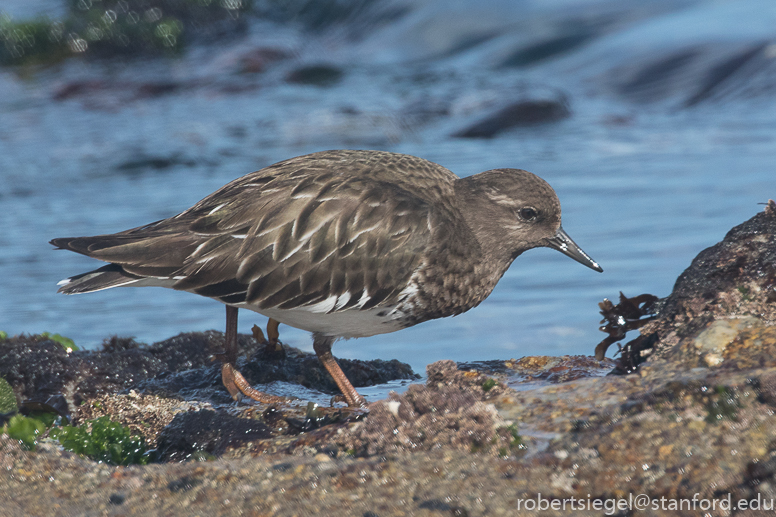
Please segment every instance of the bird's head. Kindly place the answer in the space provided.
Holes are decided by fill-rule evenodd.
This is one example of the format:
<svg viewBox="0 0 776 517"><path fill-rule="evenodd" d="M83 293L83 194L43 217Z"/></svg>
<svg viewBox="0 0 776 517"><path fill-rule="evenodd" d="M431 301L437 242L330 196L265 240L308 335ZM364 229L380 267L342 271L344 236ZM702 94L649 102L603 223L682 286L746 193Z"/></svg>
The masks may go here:
<svg viewBox="0 0 776 517"><path fill-rule="evenodd" d="M462 209L465 218L486 252L509 256L513 259L526 250L537 247L549 247L559 251L588 267L599 272L603 269L571 239L561 226L561 207L556 193L548 183L532 173L519 169L493 169L460 180L456 188L457 195L464 205Z"/></svg>

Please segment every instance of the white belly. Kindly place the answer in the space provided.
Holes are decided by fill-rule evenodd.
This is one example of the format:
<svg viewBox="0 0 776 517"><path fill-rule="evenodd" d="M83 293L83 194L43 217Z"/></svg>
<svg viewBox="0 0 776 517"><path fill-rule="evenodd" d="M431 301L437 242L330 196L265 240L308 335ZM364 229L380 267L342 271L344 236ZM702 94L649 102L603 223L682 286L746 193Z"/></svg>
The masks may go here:
<svg viewBox="0 0 776 517"><path fill-rule="evenodd" d="M399 330L405 327L400 321L404 314L399 311L384 307L364 310L354 309L330 313L320 312L304 309L259 309L246 303L236 304L237 307L248 309L274 319L284 324L300 329L329 336L349 338L365 337Z"/></svg>

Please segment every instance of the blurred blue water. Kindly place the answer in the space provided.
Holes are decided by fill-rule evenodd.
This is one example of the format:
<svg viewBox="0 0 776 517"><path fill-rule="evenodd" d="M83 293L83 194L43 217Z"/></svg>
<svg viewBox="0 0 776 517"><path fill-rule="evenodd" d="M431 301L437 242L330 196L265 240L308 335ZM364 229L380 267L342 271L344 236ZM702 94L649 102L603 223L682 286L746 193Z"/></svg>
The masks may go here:
<svg viewBox="0 0 776 517"><path fill-rule="evenodd" d="M0 70L0 279L0 329L10 333L52 331L71 337L82 347L95 347L110 334L129 335L150 343L186 331L224 328L223 306L205 298L156 288L120 289L69 297L55 294L57 280L97 267L96 261L50 248L50 238L116 232L178 213L233 178L290 156L331 148L376 148L418 155L441 164L462 176L497 167L521 167L543 176L559 193L565 229L606 271L599 275L550 250L532 250L518 258L489 299L469 313L391 334L337 343L334 355L353 358L398 358L422 372L425 364L443 358L468 361L542 354L589 354L604 335L597 331L600 299L647 292L665 297L679 274L698 252L722 239L727 230L763 209L758 204L776 196L776 3L756 0L675 2L649 1L630 11L617 2L572 0L541 3L541 8L520 2L455 3L428 0L417 4L408 15L356 42L338 33L315 34L261 22L241 41L198 47L177 60L115 64L75 62L29 75ZM458 139L449 136L500 106L520 99L553 96L561 91L573 115L557 123L508 130L491 139ZM509 54L585 26L595 37L558 56L519 67L498 66ZM283 78L294 66L323 60L347 71L342 83L330 88L290 85ZM251 49L280 45L296 56L255 78L235 73L237 57ZM170 96L134 97L126 85L175 80L186 86ZM53 98L67 84L96 80L108 85L91 94L62 101ZM715 70L751 47L760 50L733 73L714 82ZM290 344L312 350L307 334L282 326L281 337ZM695 54L688 67L672 69L664 61L689 49ZM167 168L126 166L151 157L168 160ZM241 333L264 318L241 310ZM481 43L459 51L461 40L485 34ZM251 83L242 94L221 85ZM696 104L687 102L705 88L712 92Z"/></svg>

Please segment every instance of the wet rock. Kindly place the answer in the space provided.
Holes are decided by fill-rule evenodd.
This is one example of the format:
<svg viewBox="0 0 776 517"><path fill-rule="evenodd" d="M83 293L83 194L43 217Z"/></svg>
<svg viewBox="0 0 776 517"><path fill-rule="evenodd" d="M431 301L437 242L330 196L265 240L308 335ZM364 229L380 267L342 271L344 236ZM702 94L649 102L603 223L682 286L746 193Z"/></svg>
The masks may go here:
<svg viewBox="0 0 776 517"><path fill-rule="evenodd" d="M518 452L519 442L513 431L498 414L494 406L483 401L487 398L506 391L506 387L493 388L492 394L482 388L482 379L487 377L477 372L459 371L453 361L440 361L427 367L428 382L426 386L410 385L407 391L400 395L392 391L388 398L371 404L364 421L338 431L332 439L340 448L352 451L357 455L370 455L449 447L478 451L482 450L504 455Z"/></svg>
<svg viewBox="0 0 776 517"><path fill-rule="evenodd" d="M638 364L647 359L685 363L689 367L716 367L722 365L741 368L759 366L769 366L775 363L769 358L776 346L773 327L776 323L776 304L773 300L776 289L776 214L770 203L765 210L730 231L721 242L701 252L677 280L672 293L658 304L658 318L641 329L640 341L649 343L649 348L641 346L638 355L629 354L622 359Z"/></svg>
<svg viewBox="0 0 776 517"><path fill-rule="evenodd" d="M567 100L563 98L557 99L536 99L522 100L507 106L468 127L452 135L453 137L466 138L491 138L506 130L516 127L523 127L556 122L565 119L571 115Z"/></svg>
<svg viewBox="0 0 776 517"><path fill-rule="evenodd" d="M51 95L53 100L58 101L80 100L85 108L95 110L115 111L124 107L129 103L180 93L184 88L201 87L201 85L192 84L166 79L143 81L129 80L109 80L79 79L66 82L53 88Z"/></svg>
<svg viewBox="0 0 776 517"><path fill-rule="evenodd" d="M109 467L75 457L42 440L34 454L23 450L15 440L0 436L0 493L11 493L9 507L14 514L42 513L55 500L62 512L79 513L123 507L152 511L181 507L198 514L249 511L270 514L334 514L348 508L359 514L419 513L489 515L511 511L540 492L548 502L574 497L583 502L628 500L628 493L648 495L652 501L706 500L776 498L776 326L773 321L770 270L773 233L768 218L776 217L776 205L729 233L725 241L702 253L679 280L673 294L658 305L658 318L641 328L642 337L651 336L658 353L640 366L639 375L601 376L600 371L612 363L587 357L539 357L458 365L448 360L429 365L427 385L411 385L406 392L372 404L368 413L336 408L216 405L182 400L180 391L166 397L134 392L102 395L81 405L77 418L84 419L105 414L128 425L149 426L144 436L155 439L162 460L208 459L212 460L127 468ZM207 347L219 348L220 333L182 335L150 347L126 339L110 338L100 353L65 352L62 346L39 336L24 336L2 341L0 354L10 342L11 356L56 365L63 377L76 384L94 368L90 354L121 358L122 354L148 354L170 373L157 373L152 381L204 373L217 385L219 372L208 361ZM240 335L243 354L252 349L252 359L239 368L293 377L306 359L303 353L287 347L255 347L255 341ZM0 368L14 376L13 389L46 385L44 371L7 367L0 357ZM507 386L516 376L531 381L513 390ZM488 499L467 496L481 493L486 486Z"/></svg>
<svg viewBox="0 0 776 517"><path fill-rule="evenodd" d="M178 372L164 371L151 378L139 382L133 387L140 392L167 398L174 398L179 397L185 400L194 400L205 401L217 404L227 404L232 401L231 396L224 389L221 378L221 367L219 363L207 366Z"/></svg>
<svg viewBox="0 0 776 517"><path fill-rule="evenodd" d="M238 58L238 63L239 73L246 74L255 74L264 72L272 65L280 61L290 57L290 53L284 49L276 48L256 48L243 53Z"/></svg>
<svg viewBox="0 0 776 517"><path fill-rule="evenodd" d="M223 349L223 334L215 331L182 334L149 346L131 340L114 337L107 340L102 351L76 351L68 353L61 344L41 336L17 336L4 340L0 346L0 376L8 381L19 401L43 403L58 408L69 417L81 403L104 395L133 389L150 394L187 399L194 398L224 404L231 400L221 383L220 363L214 362L212 357ZM264 360L265 347L260 347L256 357L246 364L242 358L238 365L251 383L256 384L280 380L299 384L333 394L338 393L338 389L315 355L287 347L283 356L271 354ZM408 365L395 361L359 361L341 360L343 370L357 387L383 383L391 380L417 377ZM238 350L243 357L258 347L252 336L238 335Z"/></svg>
<svg viewBox="0 0 776 517"><path fill-rule="evenodd" d="M330 375L322 365L315 355L303 352L298 349L284 345L282 354L269 347L261 347L256 352L240 370L251 384L266 384L277 381L289 382L327 393L338 394L339 390ZM338 363L352 384L357 387L381 384L398 379L415 379L419 378L408 365L397 360L374 360L368 361L344 359L339 359Z"/></svg>
<svg viewBox="0 0 776 517"><path fill-rule="evenodd" d="M66 83L56 88L52 95L53 100L63 101L106 90L108 87L108 82L101 80L79 80Z"/></svg>
<svg viewBox="0 0 776 517"><path fill-rule="evenodd" d="M490 446L493 439L497 437L497 427L507 427L498 416L494 407L477 400L471 392L449 387L433 389L418 385L411 385L406 393L399 395L392 393L387 400L376 402L370 406L370 412L365 421L343 436L338 437L337 443L346 450L351 450L360 455L371 455L416 450L426 450L443 446L468 449Z"/></svg>
<svg viewBox="0 0 776 517"><path fill-rule="evenodd" d="M149 445L155 446L158 435L166 426L170 424L178 413L200 409L201 404L188 402L173 398L164 398L153 395L143 395L132 390L127 394L106 394L89 400L80 405L73 417L73 423L78 426L86 421L106 416L128 428L133 435L141 434Z"/></svg>
<svg viewBox="0 0 776 517"><path fill-rule="evenodd" d="M585 378L604 375L612 370L615 365L614 361L606 358L599 360L590 356L563 356L559 357L539 356L524 357L517 361L512 360L507 363L511 371L512 376L516 375L524 377L526 381L535 381L539 380L554 383L563 383Z"/></svg>
<svg viewBox="0 0 776 517"><path fill-rule="evenodd" d="M179 155L174 155L170 156L146 156L134 157L117 165L115 169L120 172L133 174L147 170L162 170L177 166L193 167L197 163L193 160Z"/></svg>
<svg viewBox="0 0 776 517"><path fill-rule="evenodd" d="M729 315L750 312L769 322L776 322L776 305L771 305L767 298L776 288L776 214L766 210L756 215L746 222L732 229L721 242L701 252L693 261L690 267L681 274L661 313L661 317L676 320L708 312L714 315Z"/></svg>
<svg viewBox="0 0 776 517"><path fill-rule="evenodd" d="M467 393L477 400L491 400L503 394L506 388L503 376L493 370L481 369L475 364L471 365L463 364L460 369L454 361L444 360L427 365L427 378L426 387L433 389L439 389L445 387L453 388L459 391Z"/></svg>
<svg viewBox="0 0 776 517"><path fill-rule="evenodd" d="M175 416L171 423L158 435L157 448L160 459L164 461L184 461L190 458L195 452L204 452L215 455L223 454L229 447L235 447L244 443L271 437L272 433L266 425L260 422L249 419L235 417L223 411L202 410L182 413Z"/></svg>
<svg viewBox="0 0 776 517"><path fill-rule="evenodd" d="M6 379L13 388L19 400L40 402L63 407L69 414L85 399L94 397L102 393L125 389L137 382L161 371L164 367L163 363L144 350L136 349L123 350L117 353L110 353L77 351L68 353L59 343L40 336L20 335L5 340L0 348L0 376Z"/></svg>
<svg viewBox="0 0 776 517"><path fill-rule="evenodd" d="M292 71L286 76L286 80L290 83L323 87L327 87L335 85L342 79L344 72L339 68L333 65L325 64L311 65L303 66Z"/></svg>
<svg viewBox="0 0 776 517"><path fill-rule="evenodd" d="M493 388L514 387L523 383L541 381L549 383L562 383L584 378L601 376L611 372L616 363L612 360L605 358L601 361L589 356L528 356L520 359L512 359L505 361L484 361L465 363L458 363L458 368L466 373L467 379L473 386L482 385L487 386L488 380L491 376L494 383ZM498 397L504 389L497 389L491 393L485 395L486 399ZM476 372L484 376L475 380L471 378Z"/></svg>

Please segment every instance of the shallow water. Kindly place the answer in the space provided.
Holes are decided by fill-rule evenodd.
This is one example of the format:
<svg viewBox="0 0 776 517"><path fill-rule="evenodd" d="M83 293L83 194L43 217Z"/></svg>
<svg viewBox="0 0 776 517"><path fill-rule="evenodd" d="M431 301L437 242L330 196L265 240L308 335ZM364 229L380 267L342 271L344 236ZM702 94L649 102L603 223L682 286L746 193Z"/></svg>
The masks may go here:
<svg viewBox="0 0 776 517"><path fill-rule="evenodd" d="M597 302L620 293L668 295L676 278L699 251L718 242L731 227L753 216L776 191L776 6L770 1L643 2L638 11L626 11L616 2L574 0L542 3L541 9L521 3L487 2L448 10L448 2L428 0L404 17L356 42L337 32L311 35L298 28L256 21L245 39L196 47L180 59L123 63L70 63L28 75L0 69L0 223L4 237L0 252L0 329L12 334L48 331L70 336L80 347L95 348L108 335L134 336L149 343L186 331L224 328L224 307L209 299L156 288L114 290L69 297L56 294L56 281L98 266L93 260L50 248L47 241L55 237L111 233L174 215L230 180L284 158L330 148L374 148L414 154L438 162L462 176L497 167L520 167L541 175L556 189L563 207L564 228L606 271L600 275L549 249L532 250L519 257L484 304L462 316L428 323L397 333L337 343L334 355L352 358L398 358L422 373L426 364L439 359L472 361L532 355L590 354L601 339ZM572 116L556 123L507 130L492 139L462 139L449 136L511 101L560 97L567 100ZM513 52L582 28L590 28L591 38L562 54L520 67L498 67ZM287 84L285 74L302 64L326 61L344 69L344 80L330 88ZM235 73L240 54L266 46L288 48L295 56L256 76ZM53 98L65 85L92 80L104 84L92 93L60 101ZM140 85L171 81L183 85L170 95L138 96ZM312 351L309 335L284 326L280 338L292 345ZM760 50L728 75L719 78L721 67L752 47ZM263 317L241 310L240 331L245 333ZM670 66L671 58L690 49L695 53L686 66ZM460 43L473 37L473 27L489 37L463 51ZM5 8L19 16L28 14L15 0Z"/></svg>

